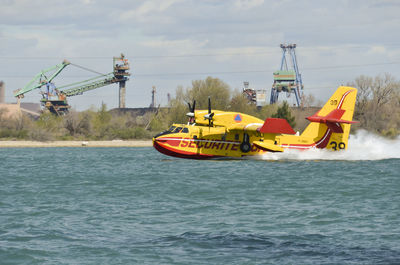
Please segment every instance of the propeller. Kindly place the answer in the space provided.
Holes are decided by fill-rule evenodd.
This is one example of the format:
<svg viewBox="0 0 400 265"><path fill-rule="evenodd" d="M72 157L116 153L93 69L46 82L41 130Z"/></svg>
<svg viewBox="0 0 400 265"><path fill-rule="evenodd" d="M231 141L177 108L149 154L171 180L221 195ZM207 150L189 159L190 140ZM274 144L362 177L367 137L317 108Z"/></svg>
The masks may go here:
<svg viewBox="0 0 400 265"><path fill-rule="evenodd" d="M196 102L197 101L193 100L193 104L191 107L191 105L188 101L189 112L185 115L189 117L189 123L195 123L195 108Z"/></svg>
<svg viewBox="0 0 400 265"><path fill-rule="evenodd" d="M209 127L213 126L212 125L212 121L214 114L211 109L211 100L209 96L208 99L208 114L204 115L204 118L209 120Z"/></svg>

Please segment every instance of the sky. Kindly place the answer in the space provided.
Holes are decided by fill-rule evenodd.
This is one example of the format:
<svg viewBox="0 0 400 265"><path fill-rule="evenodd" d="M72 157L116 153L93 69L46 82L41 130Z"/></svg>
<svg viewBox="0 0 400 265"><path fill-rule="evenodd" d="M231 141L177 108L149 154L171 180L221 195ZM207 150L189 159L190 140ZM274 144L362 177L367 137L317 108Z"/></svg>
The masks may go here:
<svg viewBox="0 0 400 265"><path fill-rule="evenodd" d="M279 69L282 55L280 43L295 43L299 69L303 80L305 96L311 94L318 100L327 100L337 87L353 80L360 75L374 76L388 72L399 80L400 69L400 0L339 0L335 1L313 0L282 0L278 1L260 0L158 0L132 1L112 0L0 0L0 79L6 83L6 102L15 102L13 91L24 86L40 71L60 63L65 59L75 64L103 73L112 72L112 57L123 53L130 62L132 75L127 83L126 106L132 108L150 106L152 85L157 87L156 102L164 107L167 103L167 93L174 97L177 86L190 87L192 80L204 79L208 76L220 78L234 90L243 88L243 82L248 80L251 88L267 90L268 99L273 81L273 72ZM113 84L69 98L70 105L77 110L84 110L93 107L97 108L104 102L109 109L118 107L118 84ZM70 65L55 80L56 87L93 77L93 73ZM40 102L39 89L26 94L22 102Z"/></svg>

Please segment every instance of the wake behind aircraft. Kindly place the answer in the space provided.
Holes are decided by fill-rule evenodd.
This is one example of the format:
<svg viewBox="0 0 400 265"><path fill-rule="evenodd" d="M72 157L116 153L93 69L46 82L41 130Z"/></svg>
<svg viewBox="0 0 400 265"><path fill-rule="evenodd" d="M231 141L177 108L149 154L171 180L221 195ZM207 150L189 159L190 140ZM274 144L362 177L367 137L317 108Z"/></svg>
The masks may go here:
<svg viewBox="0 0 400 265"><path fill-rule="evenodd" d="M340 86L322 108L315 114L306 118L310 123L301 134L295 132L285 119L273 118L268 118L264 121L252 116L243 113L212 110L210 97L208 103L208 110L195 110L195 101L189 107L190 111L187 115L190 121L186 124L174 124L167 130L153 137L153 146L160 152L167 155L181 158L206 159L227 157L233 158L262 155L266 152L283 152L288 149L298 149L303 150L315 148L335 150L335 151L347 149L349 134L351 125L357 121L352 121L357 93L357 89L352 87Z"/></svg>

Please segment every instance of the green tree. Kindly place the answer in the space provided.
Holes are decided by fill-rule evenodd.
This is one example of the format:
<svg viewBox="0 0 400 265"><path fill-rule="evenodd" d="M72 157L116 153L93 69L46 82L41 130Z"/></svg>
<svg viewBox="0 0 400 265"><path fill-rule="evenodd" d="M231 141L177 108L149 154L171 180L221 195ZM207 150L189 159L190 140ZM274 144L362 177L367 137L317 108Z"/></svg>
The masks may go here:
<svg viewBox="0 0 400 265"><path fill-rule="evenodd" d="M277 112L273 115L271 116L274 118L279 118L286 119L293 129L296 125L295 121L295 117L293 117L291 111L287 102L285 101L284 101L281 106L278 107Z"/></svg>
<svg viewBox="0 0 400 265"><path fill-rule="evenodd" d="M210 97L213 109L223 110L227 110L230 100L230 89L228 84L217 78L208 77L204 80L196 80L192 81L192 87L187 89L183 95L179 95L176 99L180 100L181 97L185 103L190 102L196 99L196 108L201 109L207 109L208 105L208 97Z"/></svg>
<svg viewBox="0 0 400 265"><path fill-rule="evenodd" d="M230 101L229 108L227 109L231 111L245 113L251 115L257 115L257 110L256 105L249 102L249 101L243 93L239 91L235 91Z"/></svg>
<svg viewBox="0 0 400 265"><path fill-rule="evenodd" d="M79 112L73 110L64 116L63 115L64 125L65 129L69 132L69 136L75 137L73 136L89 136L91 132L91 116L89 112L87 111L79 113Z"/></svg>
<svg viewBox="0 0 400 265"><path fill-rule="evenodd" d="M263 120L267 119L265 118L271 117L276 113L278 108L277 104L271 104L267 105L263 105L261 109L257 111L255 116Z"/></svg>
<svg viewBox="0 0 400 265"><path fill-rule="evenodd" d="M32 122L25 114L10 116L7 115L7 111L6 109L0 108L0 138L13 138L22 139L27 138L29 130L32 126Z"/></svg>
<svg viewBox="0 0 400 265"><path fill-rule="evenodd" d="M112 118L112 116L107 110L106 104L102 103L102 105L99 111L95 114L92 122L95 136L95 138L100 139L104 139L110 136L111 126L110 127L110 122Z"/></svg>
<svg viewBox="0 0 400 265"><path fill-rule="evenodd" d="M167 124L176 123L185 123L187 120L186 113L189 111L187 102L188 103L192 104L193 100L196 100L196 109L208 109L208 96L211 99L212 109L227 110L230 103L230 89L228 84L217 78L208 77L204 80L196 80L192 81L192 87L184 89L181 85L177 89L175 98L171 100L168 116L166 119L170 122Z"/></svg>
<svg viewBox="0 0 400 265"><path fill-rule="evenodd" d="M65 134L63 124L63 117L59 116L53 114L48 111L44 111L40 116L39 119L35 122L30 131L29 136L32 140L45 141L52 140Z"/></svg>
<svg viewBox="0 0 400 265"><path fill-rule="evenodd" d="M177 123L183 123L187 121L186 113L189 111L188 106L188 105L184 103L184 102L177 99L173 99L170 103L170 106L168 115L166 119L168 120L168 124Z"/></svg>

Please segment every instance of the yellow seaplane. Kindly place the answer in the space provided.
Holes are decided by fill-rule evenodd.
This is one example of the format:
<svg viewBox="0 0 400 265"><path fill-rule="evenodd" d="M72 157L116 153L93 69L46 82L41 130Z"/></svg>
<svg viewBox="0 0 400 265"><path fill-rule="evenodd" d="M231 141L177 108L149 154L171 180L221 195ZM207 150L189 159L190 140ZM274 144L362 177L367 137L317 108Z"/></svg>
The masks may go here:
<svg viewBox="0 0 400 265"><path fill-rule="evenodd" d="M206 159L227 157L232 158L261 155L267 152L283 152L287 149L298 149L302 150L316 148L322 149L339 150L347 149L348 139L351 125L357 121L352 121L357 93L357 89L352 87L340 86L323 107L315 114L306 118L311 122L301 134L295 132L285 119L273 118L268 118L264 121L252 116L242 113L211 110L210 97L208 101L208 110L195 110L195 101L189 107L190 112L186 114L190 121L186 124L174 124L167 130L156 135L153 139L153 145L155 149L164 154L175 157L197 159Z"/></svg>

